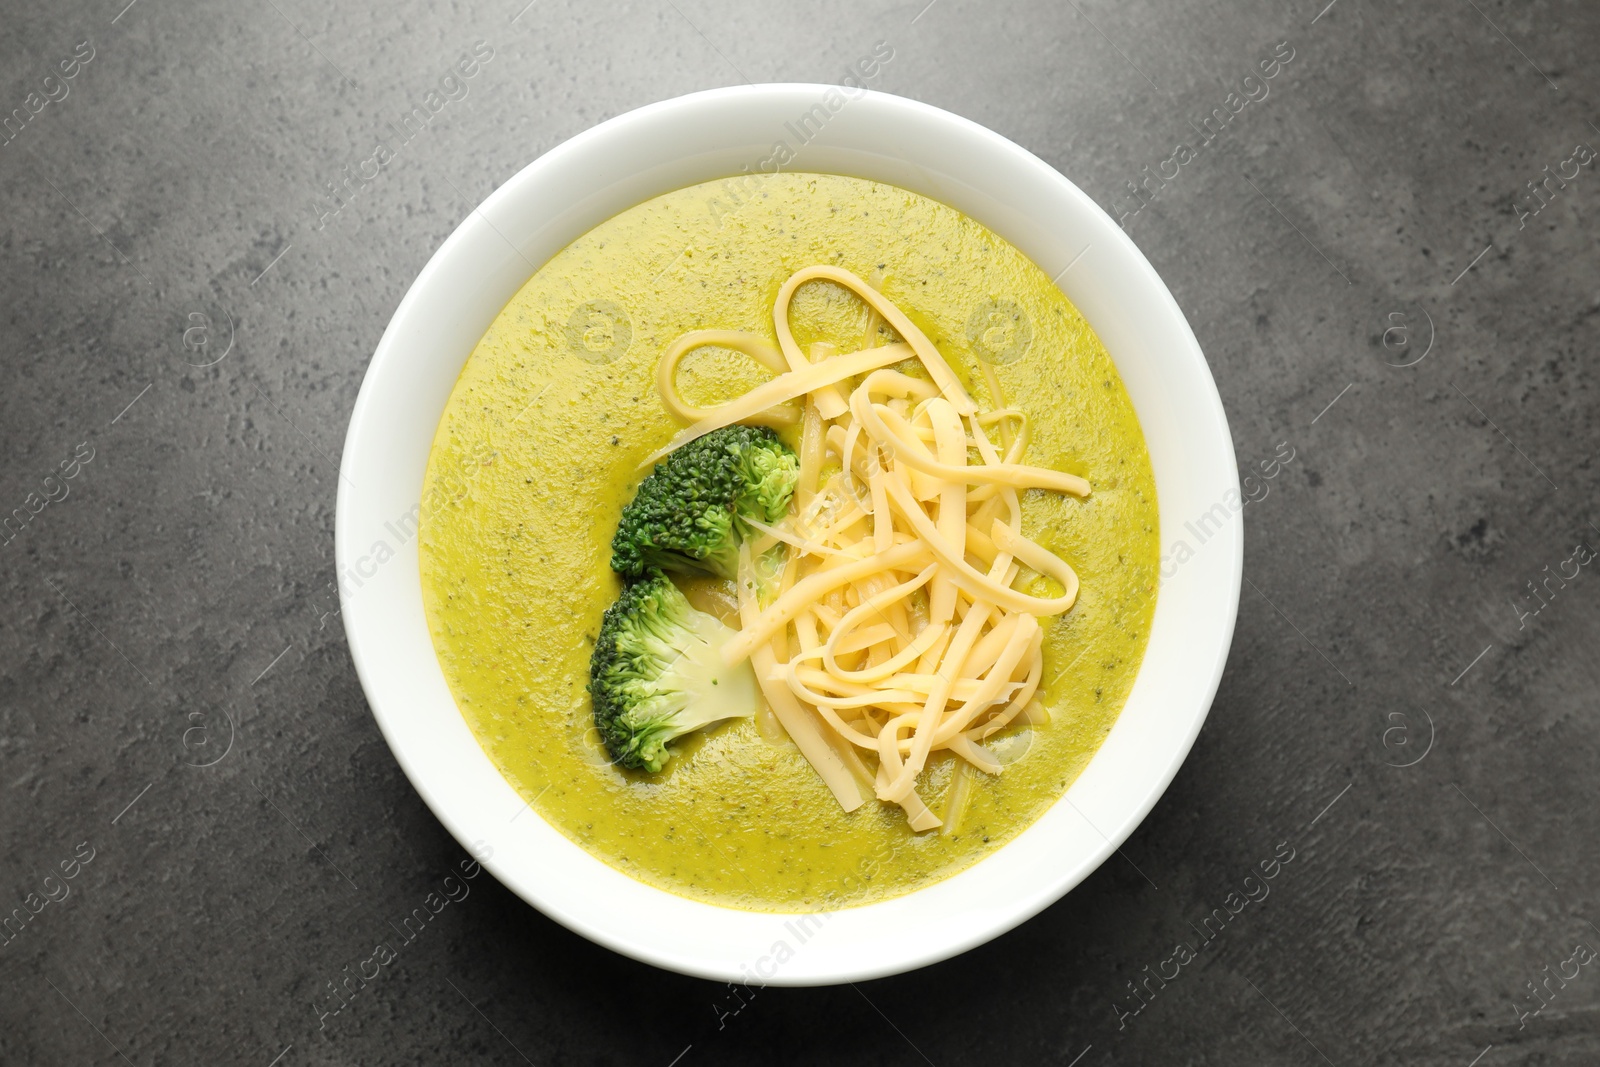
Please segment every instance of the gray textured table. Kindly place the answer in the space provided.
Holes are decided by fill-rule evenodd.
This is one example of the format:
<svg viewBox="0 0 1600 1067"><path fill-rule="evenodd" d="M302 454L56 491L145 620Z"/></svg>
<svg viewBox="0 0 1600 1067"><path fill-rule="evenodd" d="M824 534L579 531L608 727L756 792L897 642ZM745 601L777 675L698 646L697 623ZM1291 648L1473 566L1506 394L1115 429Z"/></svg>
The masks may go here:
<svg viewBox="0 0 1600 1067"><path fill-rule="evenodd" d="M1600 1056L1595 760L1600 583L1585 543L1598 546L1592 353L1600 330L1600 250L1595 243L1599 9L1580 0L1130 2L744 5L709 1L353 5L96 0L74 5L9 5L0 26L0 351L4 351L0 675L0 915L23 909L0 936L0 1063L17 1064L735 1063L1400 1064L1593 1064ZM744 81L837 80L880 41L894 51L871 86L929 101L999 130L1061 169L1124 223L1181 301L1211 361L1244 467L1291 447L1295 457L1247 509L1246 580L1233 652L1209 722L1174 785L1117 858L1023 928L942 966L853 988L761 992L741 1008L727 989L631 963L558 928L485 876L347 1003L329 990L463 856L399 772L366 707L330 602L336 457L369 354L411 278L472 205L539 153L607 116L686 91ZM348 177L478 41L493 57L446 95L430 126L367 182Z"/></svg>

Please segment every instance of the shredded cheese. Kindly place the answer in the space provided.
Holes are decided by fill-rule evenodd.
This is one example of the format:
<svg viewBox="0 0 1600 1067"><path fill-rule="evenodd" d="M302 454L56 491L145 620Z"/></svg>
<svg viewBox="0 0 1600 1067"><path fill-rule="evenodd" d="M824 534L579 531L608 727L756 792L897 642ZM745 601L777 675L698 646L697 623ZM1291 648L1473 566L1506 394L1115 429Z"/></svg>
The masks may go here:
<svg viewBox="0 0 1600 1067"><path fill-rule="evenodd" d="M912 830L955 829L975 787L971 771L998 775L1003 766L981 743L1012 724L1043 725L1050 718L1039 701L1044 631L1039 619L1071 610L1080 584L1070 564L1023 532L1019 492L1037 489L1083 497L1091 488L1083 477L1021 463L1030 436L1023 412L1007 407L994 372L984 367L983 383L993 410L980 410L936 347L901 310L869 284L843 268L817 264L794 273L779 289L772 316L777 348L752 334L697 330L670 345L658 366L658 382L666 408L689 425L646 464L688 441L733 422L801 423L799 482L791 514L778 525L752 523L764 536L741 547L737 595L742 629L722 650L729 665L749 659L772 713L847 812L863 803L863 789L903 809ZM819 343L803 354L790 325L790 306L799 287L815 280L842 285L867 304L869 345L880 322L894 329L902 341L842 355ZM744 352L778 373L774 379L718 407L703 409L684 403L672 380L685 353L709 344ZM944 750L959 761L938 816L918 794L917 785L932 756ZM1060 584L1061 594L1041 598L1014 585L1025 567ZM921 364L926 380L889 368L910 359ZM755 555L765 550L784 554L780 564L757 568Z"/></svg>

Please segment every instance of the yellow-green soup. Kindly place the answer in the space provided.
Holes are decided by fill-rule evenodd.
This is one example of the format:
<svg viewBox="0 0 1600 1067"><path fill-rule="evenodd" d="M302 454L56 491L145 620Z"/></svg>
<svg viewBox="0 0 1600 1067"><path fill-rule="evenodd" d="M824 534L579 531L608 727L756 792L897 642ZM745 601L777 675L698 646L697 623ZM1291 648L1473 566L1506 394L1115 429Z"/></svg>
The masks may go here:
<svg viewBox="0 0 1600 1067"><path fill-rule="evenodd" d="M903 894L968 867L1034 822L1081 772L1118 716L1143 656L1155 600L1158 533L1153 479L1139 424L1113 364L1087 323L1038 267L992 232L948 206L895 187L839 176L797 173L732 179L682 189L631 208L580 237L537 271L498 316L466 363L437 431L424 490L420 543L423 592L435 649L462 714L497 767L543 818L604 861L646 883L701 901L768 912L834 909ZM1024 498L1024 530L1073 564L1082 582L1075 607L1046 624L1041 700L1052 721L1009 731L990 743L1006 769L977 779L956 832L912 833L900 808L872 800L847 815L792 743L767 741L752 720L736 720L680 741L666 771L654 777L613 767L597 737L586 687L593 638L620 584L609 567L609 539L640 478L639 463L680 429L664 412L652 378L661 351L685 331L707 328L754 331L772 340L772 308L778 288L796 269L833 263L871 280L929 335L981 405L994 406L979 360L992 365L1007 402L1026 411L1032 433L1027 462L1085 476L1094 489L1086 500L1030 491ZM791 318L800 344L831 339L844 352L861 347L869 316L855 295L822 281L800 289ZM678 380L687 400L704 404L735 395L770 376L746 357L708 348L686 357ZM917 790L941 814L954 763L944 754L923 771Z"/></svg>

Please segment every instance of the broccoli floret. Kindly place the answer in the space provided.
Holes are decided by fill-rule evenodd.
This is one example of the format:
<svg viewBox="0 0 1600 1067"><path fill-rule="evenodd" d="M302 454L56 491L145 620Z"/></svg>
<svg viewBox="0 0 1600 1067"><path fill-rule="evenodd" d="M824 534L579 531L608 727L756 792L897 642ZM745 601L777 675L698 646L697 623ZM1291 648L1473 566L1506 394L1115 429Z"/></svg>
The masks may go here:
<svg viewBox="0 0 1600 1067"><path fill-rule="evenodd" d="M798 460L770 428L734 425L711 432L670 453L641 484L633 501L623 511L612 544L612 568L626 577L638 577L652 567L685 573L734 578L739 543L751 533L747 518L774 524L786 513L798 475Z"/></svg>
<svg viewBox="0 0 1600 1067"><path fill-rule="evenodd" d="M592 656L589 687L597 726L612 759L623 767L659 772L672 755L667 746L676 738L724 719L753 716L757 706L757 683L748 661L730 669L721 660L721 646L736 633L712 616L694 609L662 571L652 569L641 579L627 584L616 602L606 610Z"/></svg>

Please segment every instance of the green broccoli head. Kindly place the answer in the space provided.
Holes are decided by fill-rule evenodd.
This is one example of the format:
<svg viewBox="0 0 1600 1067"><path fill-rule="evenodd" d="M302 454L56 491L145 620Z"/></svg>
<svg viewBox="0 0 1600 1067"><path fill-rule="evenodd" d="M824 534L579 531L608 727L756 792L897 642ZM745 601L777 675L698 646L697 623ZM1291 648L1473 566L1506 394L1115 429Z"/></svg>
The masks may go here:
<svg viewBox="0 0 1600 1067"><path fill-rule="evenodd" d="M590 689L596 724L612 760L624 767L658 773L673 755L667 746L678 737L727 718L753 716L757 706L757 683L748 661L731 668L722 663L721 647L735 632L710 615L694 609L662 571L651 569L639 580L626 584L618 600L606 610L591 659Z"/></svg>
<svg viewBox="0 0 1600 1067"><path fill-rule="evenodd" d="M732 578L736 572L738 545L751 531L747 519L774 524L786 514L798 475L798 460L769 428L734 425L708 433L671 452L642 482L633 501L624 508L612 545L612 568L626 577L638 577L651 568Z"/></svg>

